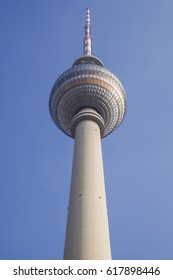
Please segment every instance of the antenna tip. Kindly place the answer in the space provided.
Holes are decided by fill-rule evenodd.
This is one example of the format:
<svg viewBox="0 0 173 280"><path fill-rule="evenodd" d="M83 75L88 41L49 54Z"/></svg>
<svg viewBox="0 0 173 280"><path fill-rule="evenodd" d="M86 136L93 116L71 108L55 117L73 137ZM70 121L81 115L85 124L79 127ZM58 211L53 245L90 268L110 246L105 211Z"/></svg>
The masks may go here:
<svg viewBox="0 0 173 280"><path fill-rule="evenodd" d="M91 32L90 17L90 9L88 8L86 8L86 20L85 31L84 46L84 55L91 55Z"/></svg>
<svg viewBox="0 0 173 280"><path fill-rule="evenodd" d="M86 23L90 23L90 8L86 8Z"/></svg>

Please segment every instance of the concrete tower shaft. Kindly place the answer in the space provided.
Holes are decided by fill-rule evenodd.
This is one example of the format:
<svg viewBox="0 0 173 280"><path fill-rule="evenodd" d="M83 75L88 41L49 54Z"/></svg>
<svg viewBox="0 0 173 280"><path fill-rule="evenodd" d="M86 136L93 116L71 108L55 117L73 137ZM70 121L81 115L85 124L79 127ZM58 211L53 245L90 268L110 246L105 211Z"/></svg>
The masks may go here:
<svg viewBox="0 0 173 280"><path fill-rule="evenodd" d="M87 108L79 112L78 117L74 120L77 124L75 131L75 142L72 174L68 216L65 247L64 254L64 259L82 259L86 260L95 259L111 259L111 254L108 223L104 178L101 145L100 128L102 125L102 121L95 110ZM87 117L90 113L92 117L90 119ZM80 118L79 123L77 118Z"/></svg>

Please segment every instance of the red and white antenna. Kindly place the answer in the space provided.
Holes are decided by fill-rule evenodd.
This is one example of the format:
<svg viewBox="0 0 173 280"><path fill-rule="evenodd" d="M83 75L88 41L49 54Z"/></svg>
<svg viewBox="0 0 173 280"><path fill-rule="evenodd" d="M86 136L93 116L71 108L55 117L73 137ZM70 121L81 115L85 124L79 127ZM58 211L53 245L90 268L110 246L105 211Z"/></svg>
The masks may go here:
<svg viewBox="0 0 173 280"><path fill-rule="evenodd" d="M88 7L86 10L86 20L85 31L84 46L84 55L91 55L92 51L91 33L90 15L90 10Z"/></svg>

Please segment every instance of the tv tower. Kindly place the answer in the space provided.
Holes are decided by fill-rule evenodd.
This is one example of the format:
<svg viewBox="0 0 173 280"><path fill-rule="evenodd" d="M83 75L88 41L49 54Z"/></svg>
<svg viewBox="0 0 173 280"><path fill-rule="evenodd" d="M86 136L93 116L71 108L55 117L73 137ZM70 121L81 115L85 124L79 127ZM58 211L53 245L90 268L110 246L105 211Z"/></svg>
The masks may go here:
<svg viewBox="0 0 173 280"><path fill-rule="evenodd" d="M104 179L101 144L101 138L105 137L117 128L123 120L126 109L126 103L125 92L120 82L116 76L104 67L102 61L98 58L92 55L92 47L90 17L90 9L86 8L86 19L84 45L84 54L75 61L70 69L66 71L58 78L53 86L50 96L49 103L50 112L52 119L58 128L71 137L75 139L70 193L64 255L64 259L75 260L98 260L111 259L111 255L109 231Z"/></svg>

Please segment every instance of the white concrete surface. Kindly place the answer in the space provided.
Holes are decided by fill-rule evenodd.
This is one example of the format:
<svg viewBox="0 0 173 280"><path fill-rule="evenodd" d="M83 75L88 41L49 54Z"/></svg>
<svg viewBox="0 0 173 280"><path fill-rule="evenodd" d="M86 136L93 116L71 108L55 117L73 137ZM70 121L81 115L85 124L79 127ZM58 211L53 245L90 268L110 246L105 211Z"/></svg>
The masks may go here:
<svg viewBox="0 0 173 280"><path fill-rule="evenodd" d="M78 260L98 260L111 259L110 243L108 222L106 201L104 179L100 131L98 124L92 120L83 120L76 126L75 137L75 142L73 163L71 185L66 236L64 255L64 259Z"/></svg>

